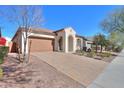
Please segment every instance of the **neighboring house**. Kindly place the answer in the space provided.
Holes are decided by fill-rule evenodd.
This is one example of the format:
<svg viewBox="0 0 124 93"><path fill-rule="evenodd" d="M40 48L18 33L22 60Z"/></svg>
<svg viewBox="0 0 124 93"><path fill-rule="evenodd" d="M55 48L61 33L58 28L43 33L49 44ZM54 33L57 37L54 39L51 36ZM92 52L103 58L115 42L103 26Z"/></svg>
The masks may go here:
<svg viewBox="0 0 124 93"><path fill-rule="evenodd" d="M2 37L0 37L0 46L6 46L6 39Z"/></svg>
<svg viewBox="0 0 124 93"><path fill-rule="evenodd" d="M86 51L91 51L93 43L93 41L87 40L85 42L86 47Z"/></svg>
<svg viewBox="0 0 124 93"><path fill-rule="evenodd" d="M8 41L7 38L2 37L2 34L0 29L0 46L4 46L9 47L9 52L11 52L11 43L13 42Z"/></svg>
<svg viewBox="0 0 124 93"><path fill-rule="evenodd" d="M95 42L92 41L94 41L94 37L92 36L90 37L86 37L88 42L86 42L90 44L86 46L88 47L86 48L90 47L95 50L96 50L96 46ZM97 51L100 52L101 50L101 45L97 45ZM105 51L105 47L104 45L102 50Z"/></svg>
<svg viewBox="0 0 124 93"><path fill-rule="evenodd" d="M1 27L0 29L0 46L6 46L7 45L7 41L3 36L2 38Z"/></svg>
<svg viewBox="0 0 124 93"><path fill-rule="evenodd" d="M56 31L52 31L47 29L40 29L34 28L36 29L32 28L30 29L30 33L28 33L28 42L26 48L27 48L26 51L27 54L30 49L30 52L37 52L54 51L59 51L67 53L70 52L75 52L76 50L80 50L84 48L85 47L87 47L86 40L83 36L80 36L76 34L75 30L71 27L66 27L68 28L61 29ZM22 54L24 51L24 37L25 35L24 28L18 28L18 29L15 35L12 40L13 44L11 52L18 52L18 47L20 50Z"/></svg>

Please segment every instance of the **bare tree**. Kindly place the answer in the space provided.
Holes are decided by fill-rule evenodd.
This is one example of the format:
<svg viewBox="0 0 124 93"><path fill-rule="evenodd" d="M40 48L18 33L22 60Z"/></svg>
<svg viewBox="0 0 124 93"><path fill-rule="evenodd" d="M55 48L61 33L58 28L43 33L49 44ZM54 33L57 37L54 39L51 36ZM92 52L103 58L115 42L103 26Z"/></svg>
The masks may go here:
<svg viewBox="0 0 124 93"><path fill-rule="evenodd" d="M124 7L119 9L118 9L110 13L101 23L101 28L105 31L110 33L113 32L117 31L120 32L124 32Z"/></svg>
<svg viewBox="0 0 124 93"><path fill-rule="evenodd" d="M28 40L29 32L30 34L31 30L30 28L34 27L38 27L42 25L43 21L42 13L41 8L41 6L10 6L10 8L8 12L8 13L3 12L5 11L1 12L2 15L7 18L10 22L14 23L18 26L24 29L23 34L24 32L23 36L24 44L24 48L23 52L24 50L23 56L24 62L28 62L29 52L27 55L26 51L30 51L25 49L28 49L26 48Z"/></svg>
<svg viewBox="0 0 124 93"><path fill-rule="evenodd" d="M123 36L124 34L124 7L122 7L120 8L115 10L110 13L101 23L101 28L105 31L109 33L110 38L109 38L112 44L111 44L114 50L115 47L122 47L123 49L124 45L124 42L123 44L124 40Z"/></svg>

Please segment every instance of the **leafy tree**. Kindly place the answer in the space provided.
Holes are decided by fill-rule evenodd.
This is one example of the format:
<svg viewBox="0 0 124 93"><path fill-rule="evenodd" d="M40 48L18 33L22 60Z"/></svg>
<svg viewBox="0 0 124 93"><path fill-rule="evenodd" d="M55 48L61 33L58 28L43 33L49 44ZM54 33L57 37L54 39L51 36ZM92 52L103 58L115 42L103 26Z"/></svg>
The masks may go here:
<svg viewBox="0 0 124 93"><path fill-rule="evenodd" d="M123 48L124 46L124 33L123 32L119 32L115 31L117 32L111 32L108 39L109 39L110 42L112 47L112 50L116 50L114 49L120 47Z"/></svg>
<svg viewBox="0 0 124 93"><path fill-rule="evenodd" d="M109 33L109 39L111 43L112 48L113 50L118 47L123 47L124 45L124 7L117 9L109 14L101 23L101 28L105 31Z"/></svg>
<svg viewBox="0 0 124 93"><path fill-rule="evenodd" d="M109 39L106 39L105 46L105 50L110 50L110 47L112 43L111 43Z"/></svg>

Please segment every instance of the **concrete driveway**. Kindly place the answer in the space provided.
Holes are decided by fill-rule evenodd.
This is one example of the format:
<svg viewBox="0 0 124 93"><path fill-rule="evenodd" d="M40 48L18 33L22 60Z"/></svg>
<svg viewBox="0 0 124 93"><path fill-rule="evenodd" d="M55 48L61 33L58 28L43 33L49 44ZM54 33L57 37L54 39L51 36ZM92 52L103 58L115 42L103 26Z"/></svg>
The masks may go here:
<svg viewBox="0 0 124 93"><path fill-rule="evenodd" d="M107 65L108 63L103 61L97 60L90 58L82 56L80 56L68 53L52 52L44 52L42 53L33 53L32 55L36 57L37 57L43 61L44 61L55 68L59 71L70 77L75 80L82 84L82 85L86 87L90 84L92 83L92 81L96 79L96 78L103 70Z"/></svg>

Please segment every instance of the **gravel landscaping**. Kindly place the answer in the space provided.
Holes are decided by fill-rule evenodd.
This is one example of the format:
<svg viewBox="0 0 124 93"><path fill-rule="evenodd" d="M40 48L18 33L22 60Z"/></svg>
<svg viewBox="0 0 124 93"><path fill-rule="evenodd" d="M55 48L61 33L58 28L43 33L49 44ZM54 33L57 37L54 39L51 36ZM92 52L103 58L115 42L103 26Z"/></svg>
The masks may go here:
<svg viewBox="0 0 124 93"><path fill-rule="evenodd" d="M85 56L91 58L98 60L102 60L102 61L110 63L110 61L111 63L113 59L118 56L119 53L111 52L107 52L99 53L101 52L97 53L94 52L94 55L88 52L83 52L85 51L81 52L83 51L79 51L75 53L73 53L73 54L81 56ZM109 53L110 55L109 56L103 55L105 53ZM103 57L99 55L102 54L103 56ZM90 55L90 56L88 55L89 53ZM93 56L91 56L91 55L92 55Z"/></svg>
<svg viewBox="0 0 124 93"><path fill-rule="evenodd" d="M30 57L30 62L27 64L19 64L18 60L16 59L16 55L14 54L9 54L7 58L5 60L4 64L0 65L2 66L0 67L4 69L4 75L1 79L0 77L0 87L3 88L69 88L67 87L75 88L79 88L84 87L84 86L67 76L62 73L58 71L54 68L46 63L33 56Z"/></svg>

